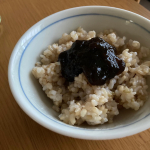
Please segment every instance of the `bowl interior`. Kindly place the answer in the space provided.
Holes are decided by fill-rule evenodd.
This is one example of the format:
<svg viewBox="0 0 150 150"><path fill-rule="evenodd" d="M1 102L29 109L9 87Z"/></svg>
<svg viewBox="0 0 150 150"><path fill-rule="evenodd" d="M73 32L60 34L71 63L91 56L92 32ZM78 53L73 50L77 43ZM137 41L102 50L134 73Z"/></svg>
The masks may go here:
<svg viewBox="0 0 150 150"><path fill-rule="evenodd" d="M48 119L53 120L59 124L65 124L59 120L58 115L52 108L52 104L51 100L47 97L43 91L41 86L37 80L32 76L31 71L34 66L36 62L40 60L40 55L47 47L49 45L58 41L58 40L62 35L64 33L69 33L74 30L76 30L79 26L83 27L86 31L95 30L97 33L106 29L112 29L116 30L119 36L125 36L129 39L137 40L144 46L150 48L150 41L149 43L150 35L150 31L147 25L145 25L140 21L138 16L132 17L135 15L130 15L126 16L122 11L121 13L114 11L109 11L98 9L90 9L89 13L87 10L77 11L66 15L64 13L51 16L43 20L36 25L31 28L22 38L16 48L17 50L13 63L14 63L12 70L13 74L13 79L16 84L16 88L21 95L22 93L23 100L21 98L18 103L23 103L23 101L26 101L30 104L32 108L26 108L29 109L33 109L33 106L35 110L42 114L41 116L45 117L45 115ZM79 128L94 129L101 129L103 130L108 129L119 128L131 125L143 120L145 117L149 117L150 111L150 100L147 100L143 107L139 111L127 110L122 110L119 115L114 118L114 122L110 124L107 124L95 126L90 126L84 125ZM148 85L150 83L149 76L148 78ZM17 88L19 86L22 88Z"/></svg>

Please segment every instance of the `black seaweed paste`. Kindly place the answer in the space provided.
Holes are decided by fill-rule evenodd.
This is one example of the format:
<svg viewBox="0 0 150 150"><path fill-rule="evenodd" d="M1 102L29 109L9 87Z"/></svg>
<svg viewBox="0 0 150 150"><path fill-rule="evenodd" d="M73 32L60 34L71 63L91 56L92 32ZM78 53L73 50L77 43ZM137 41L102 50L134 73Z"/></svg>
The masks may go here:
<svg viewBox="0 0 150 150"><path fill-rule="evenodd" d="M104 84L111 79L120 74L124 71L125 67L125 63L122 59L118 58L115 54L116 50L117 49L102 39L103 38L96 37L87 41L85 40L79 40L75 41L70 49L61 53L60 54L58 60L60 62L61 66L61 71L62 75L67 81L72 82L74 81L74 78L83 72L90 84L95 85L102 85Z"/></svg>

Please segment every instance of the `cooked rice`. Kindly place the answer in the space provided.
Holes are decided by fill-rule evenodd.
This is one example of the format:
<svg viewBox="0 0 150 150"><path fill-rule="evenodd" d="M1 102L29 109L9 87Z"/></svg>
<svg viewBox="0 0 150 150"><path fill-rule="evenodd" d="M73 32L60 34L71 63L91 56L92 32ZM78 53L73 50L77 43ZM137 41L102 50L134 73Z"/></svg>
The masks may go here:
<svg viewBox="0 0 150 150"><path fill-rule="evenodd" d="M86 121L90 125L103 124L106 122L112 122L114 116L119 114L118 104L122 106L127 109L132 108L130 109L138 110L144 103L148 95L147 90L148 86L146 83L145 75L150 75L150 60L142 63L141 58L148 56L149 52L149 48L142 47L138 41L129 40L127 43L125 43L126 37L119 37L114 30L105 30L104 32L100 32L97 36L102 38L109 43L117 48L118 53L121 53L117 56L123 59L126 64L126 68L120 75L116 76L107 83L101 86L94 86L89 84L86 78L83 73L76 77L75 78L74 82L66 83L64 78L62 77L61 72L60 64L57 60L60 53L64 51L69 49L74 41L79 40L88 40L96 36L96 32L92 31L86 32L83 28L79 27L76 31L72 31L70 34L64 33L58 43L54 43L47 48L40 57L41 57L41 62L37 62L35 66L32 71L33 75L38 79L48 97L52 100L54 105L53 109L60 113L59 116L60 120L68 124L75 125L75 124L79 125Z"/></svg>

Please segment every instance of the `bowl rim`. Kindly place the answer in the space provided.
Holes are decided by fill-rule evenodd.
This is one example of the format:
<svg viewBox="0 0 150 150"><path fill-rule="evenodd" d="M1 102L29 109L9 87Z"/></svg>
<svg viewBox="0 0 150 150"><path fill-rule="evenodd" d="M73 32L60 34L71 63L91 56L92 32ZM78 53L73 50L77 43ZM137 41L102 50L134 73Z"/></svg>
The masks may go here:
<svg viewBox="0 0 150 150"><path fill-rule="evenodd" d="M58 126L53 125L49 125L46 120L40 118L38 113L34 112L26 107L27 106L24 106L17 94L17 92L14 87L14 83L11 75L13 70L12 69L13 65L14 57L16 53L17 47L18 49L19 44L29 31L31 30L40 23L47 19L48 18L55 15L59 14L63 12L71 11L75 9L92 8L104 8L116 10L122 11L123 13L127 12L135 15L146 20L150 23L150 20L140 15L127 10L114 7L102 6L82 6L80 7L76 7L60 11L48 16L45 18L41 20L28 29L22 36L19 40L14 48L9 61L8 71L8 75L9 85L12 93L16 101L26 114L35 121L41 125L52 131L56 132L57 133L71 137L82 139L100 140L101 139L113 139L120 138L132 135L138 133L147 129L150 127L150 124L144 124L144 125L140 127L127 132L122 132L122 134L115 134L111 136L107 137L109 136L100 135L95 137L87 136L85 133L84 137L77 133L69 134L71 133L70 130L74 130L75 129L71 129L66 132L66 130L59 128L60 123Z"/></svg>

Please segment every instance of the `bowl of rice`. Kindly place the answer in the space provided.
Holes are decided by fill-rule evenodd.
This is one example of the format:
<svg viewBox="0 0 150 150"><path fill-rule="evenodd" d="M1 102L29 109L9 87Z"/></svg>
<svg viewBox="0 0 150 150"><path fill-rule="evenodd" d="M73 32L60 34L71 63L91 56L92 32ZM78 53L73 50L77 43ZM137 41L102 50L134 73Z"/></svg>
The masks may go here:
<svg viewBox="0 0 150 150"><path fill-rule="evenodd" d="M96 140L113 139L129 136L140 132L150 128L150 101L149 97L150 89L150 41L150 20L132 12L117 8L102 6L85 6L65 10L49 16L40 21L33 26L20 38L13 51L9 62L8 75L10 87L13 95L20 107L34 120L41 125L57 133L76 138ZM64 75L64 72L61 61L59 61L60 54L66 53L73 48L76 42L81 41L87 42L93 39L99 39L104 41L111 47L115 48L115 59L120 60L124 62L124 69L118 74L111 76L105 83L101 84L96 83L92 85L83 68L73 78L73 80L67 80ZM107 67L103 67L110 74L114 74ZM89 60L89 65L93 60L92 55ZM72 70L76 70L77 66L76 64ZM87 69L94 69L88 65ZM94 76L94 81L98 78ZM69 67L69 76L71 75ZM74 61L68 63L68 65Z"/></svg>

